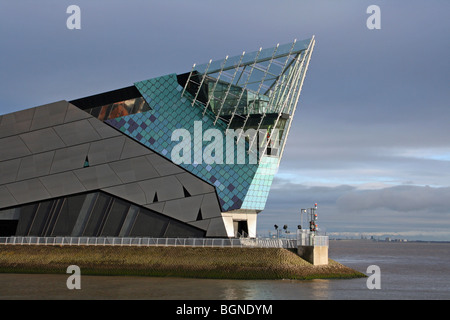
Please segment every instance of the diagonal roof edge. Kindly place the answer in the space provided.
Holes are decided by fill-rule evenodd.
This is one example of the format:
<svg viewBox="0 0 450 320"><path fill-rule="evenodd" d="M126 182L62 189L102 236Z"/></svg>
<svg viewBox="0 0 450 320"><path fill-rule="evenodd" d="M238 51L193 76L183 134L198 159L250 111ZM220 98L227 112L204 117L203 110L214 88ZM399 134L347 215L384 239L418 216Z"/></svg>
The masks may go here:
<svg viewBox="0 0 450 320"><path fill-rule="evenodd" d="M240 61L241 55L238 55L222 59L214 60L209 63L202 64L194 67L194 69L200 73L204 73L206 70L208 74L216 73L222 70L227 70L236 68L242 66L250 65L255 63L255 59L259 51L259 50L248 53L245 53L242 61ZM294 46L291 52L291 50L293 43L288 43L281 45L279 45L276 54L272 57L275 47L266 48L261 50L257 59L256 62L262 62L283 57L290 55L294 55L299 53L307 49L310 42L313 39L311 38L299 41L294 40ZM224 66L223 63L225 59L227 60Z"/></svg>

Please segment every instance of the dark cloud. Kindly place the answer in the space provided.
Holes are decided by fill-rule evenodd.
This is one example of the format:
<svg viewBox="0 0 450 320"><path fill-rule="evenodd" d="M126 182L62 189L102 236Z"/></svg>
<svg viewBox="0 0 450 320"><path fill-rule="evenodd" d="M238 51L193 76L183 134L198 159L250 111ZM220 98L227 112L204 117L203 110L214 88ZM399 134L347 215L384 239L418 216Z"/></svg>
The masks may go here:
<svg viewBox="0 0 450 320"><path fill-rule="evenodd" d="M319 218L318 223L321 230L332 235L353 236L361 234L381 236L396 235L417 239L440 239L450 240L450 221L448 217L450 213L450 188L435 188L427 186L414 186L408 185L366 190L361 190L353 186L341 185L332 187L326 186L308 186L291 183L278 178L274 183L266 208L259 216L258 224L259 232L265 234L273 230L274 222L279 225L287 224L292 231L300 222L300 209L313 207L314 203L318 203Z"/></svg>
<svg viewBox="0 0 450 320"><path fill-rule="evenodd" d="M354 190L341 196L336 203L338 210L343 211L362 212L368 210L373 210L383 208L399 212L411 212L415 211L422 212L432 212L433 215L443 213L450 214L450 187L442 188L433 188L429 186L396 186L394 187L377 190Z"/></svg>

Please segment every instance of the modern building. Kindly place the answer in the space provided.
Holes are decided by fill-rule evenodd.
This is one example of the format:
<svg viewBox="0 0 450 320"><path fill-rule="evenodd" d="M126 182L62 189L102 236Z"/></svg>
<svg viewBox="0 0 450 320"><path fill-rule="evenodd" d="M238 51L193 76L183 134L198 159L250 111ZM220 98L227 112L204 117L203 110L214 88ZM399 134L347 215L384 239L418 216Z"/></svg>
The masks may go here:
<svg viewBox="0 0 450 320"><path fill-rule="evenodd" d="M256 215L264 209L272 181L280 162L315 42L313 38L223 59L194 67L185 74L172 74L138 82L128 87L71 101L60 101L0 116L0 236L151 237L215 237L256 236Z"/></svg>

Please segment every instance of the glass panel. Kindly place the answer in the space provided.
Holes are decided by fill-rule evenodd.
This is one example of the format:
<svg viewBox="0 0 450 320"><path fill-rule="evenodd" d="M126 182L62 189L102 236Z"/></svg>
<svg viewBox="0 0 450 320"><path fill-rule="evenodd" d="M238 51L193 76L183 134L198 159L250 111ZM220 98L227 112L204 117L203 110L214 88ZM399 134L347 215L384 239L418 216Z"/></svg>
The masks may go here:
<svg viewBox="0 0 450 320"><path fill-rule="evenodd" d="M93 116L103 121L120 117L128 115L133 114L139 113L147 111L151 109L143 97L140 97L131 99L110 104L102 106L84 110L89 113Z"/></svg>
<svg viewBox="0 0 450 320"><path fill-rule="evenodd" d="M224 67L224 69L235 68L237 67L241 58L241 55L236 55L238 56L230 57L229 57ZM242 59L244 59L245 55L244 56Z"/></svg>
<svg viewBox="0 0 450 320"><path fill-rule="evenodd" d="M37 207L37 209L34 216L34 219L30 228L29 235L32 236L41 236L42 233L44 229L53 201L49 200L50 201L45 201L40 203Z"/></svg>
<svg viewBox="0 0 450 320"><path fill-rule="evenodd" d="M252 64L258 56L258 61L266 60L271 59L275 49L275 46L270 48L262 49L260 53L258 54L259 51L250 52L245 54L241 62L241 65L245 65ZM208 68L208 75L210 73L216 72L221 69L225 58L213 61L212 61L209 67L207 63L199 65L194 68L196 70L200 73L204 73ZM293 43L285 43L287 44L279 45L274 56L274 59L285 56L290 53ZM293 47L292 54L295 54L303 50L307 49L309 42L310 44L311 39L305 39L307 40L297 41ZM238 56L229 57L225 65L224 69L235 68L239 62L241 55L236 55Z"/></svg>
<svg viewBox="0 0 450 320"><path fill-rule="evenodd" d="M213 96L210 102L212 110L215 114L219 114L219 110L221 115L231 115L233 111L237 105L238 112L243 112L247 105L247 101L246 92L242 93L242 98L239 100L241 94L243 89L238 86L231 85L225 82L218 82L213 93L212 90L214 86L214 82L210 82L208 86L209 90L208 95ZM227 96L227 94L229 88L229 92Z"/></svg>
<svg viewBox="0 0 450 320"><path fill-rule="evenodd" d="M76 195L67 197L57 220L51 236L65 236L70 235L73 228L77 220L78 215L79 215L85 199L87 195L82 194L80 195Z"/></svg>
<svg viewBox="0 0 450 320"><path fill-rule="evenodd" d="M122 226L124 222L130 206L128 202L116 198L111 209L107 216L107 219L101 232L101 236L118 236Z"/></svg>
<svg viewBox="0 0 450 320"><path fill-rule="evenodd" d="M86 227L83 233L83 236L96 236L101 226L102 221L105 215L108 207L111 200L110 196L100 193L96 203L91 213Z"/></svg>

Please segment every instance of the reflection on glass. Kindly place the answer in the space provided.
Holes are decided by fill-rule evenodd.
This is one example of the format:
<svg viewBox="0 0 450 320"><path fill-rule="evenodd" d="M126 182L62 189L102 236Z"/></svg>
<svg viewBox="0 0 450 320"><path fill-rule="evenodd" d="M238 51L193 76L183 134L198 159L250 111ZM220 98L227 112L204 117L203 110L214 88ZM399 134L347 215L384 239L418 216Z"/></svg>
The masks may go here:
<svg viewBox="0 0 450 320"><path fill-rule="evenodd" d="M85 110L88 113L102 121L116 118L128 115L133 114L139 113L147 111L151 109L144 99L143 97L139 97L131 99L93 108Z"/></svg>
<svg viewBox="0 0 450 320"><path fill-rule="evenodd" d="M260 114L268 112L269 98L268 96L261 94L257 94L249 90L244 90L242 87L219 81L215 84L216 80L212 78L207 85L208 91L208 95L210 98L210 106L214 113L220 115L218 116L230 115L234 112L241 114Z"/></svg>

